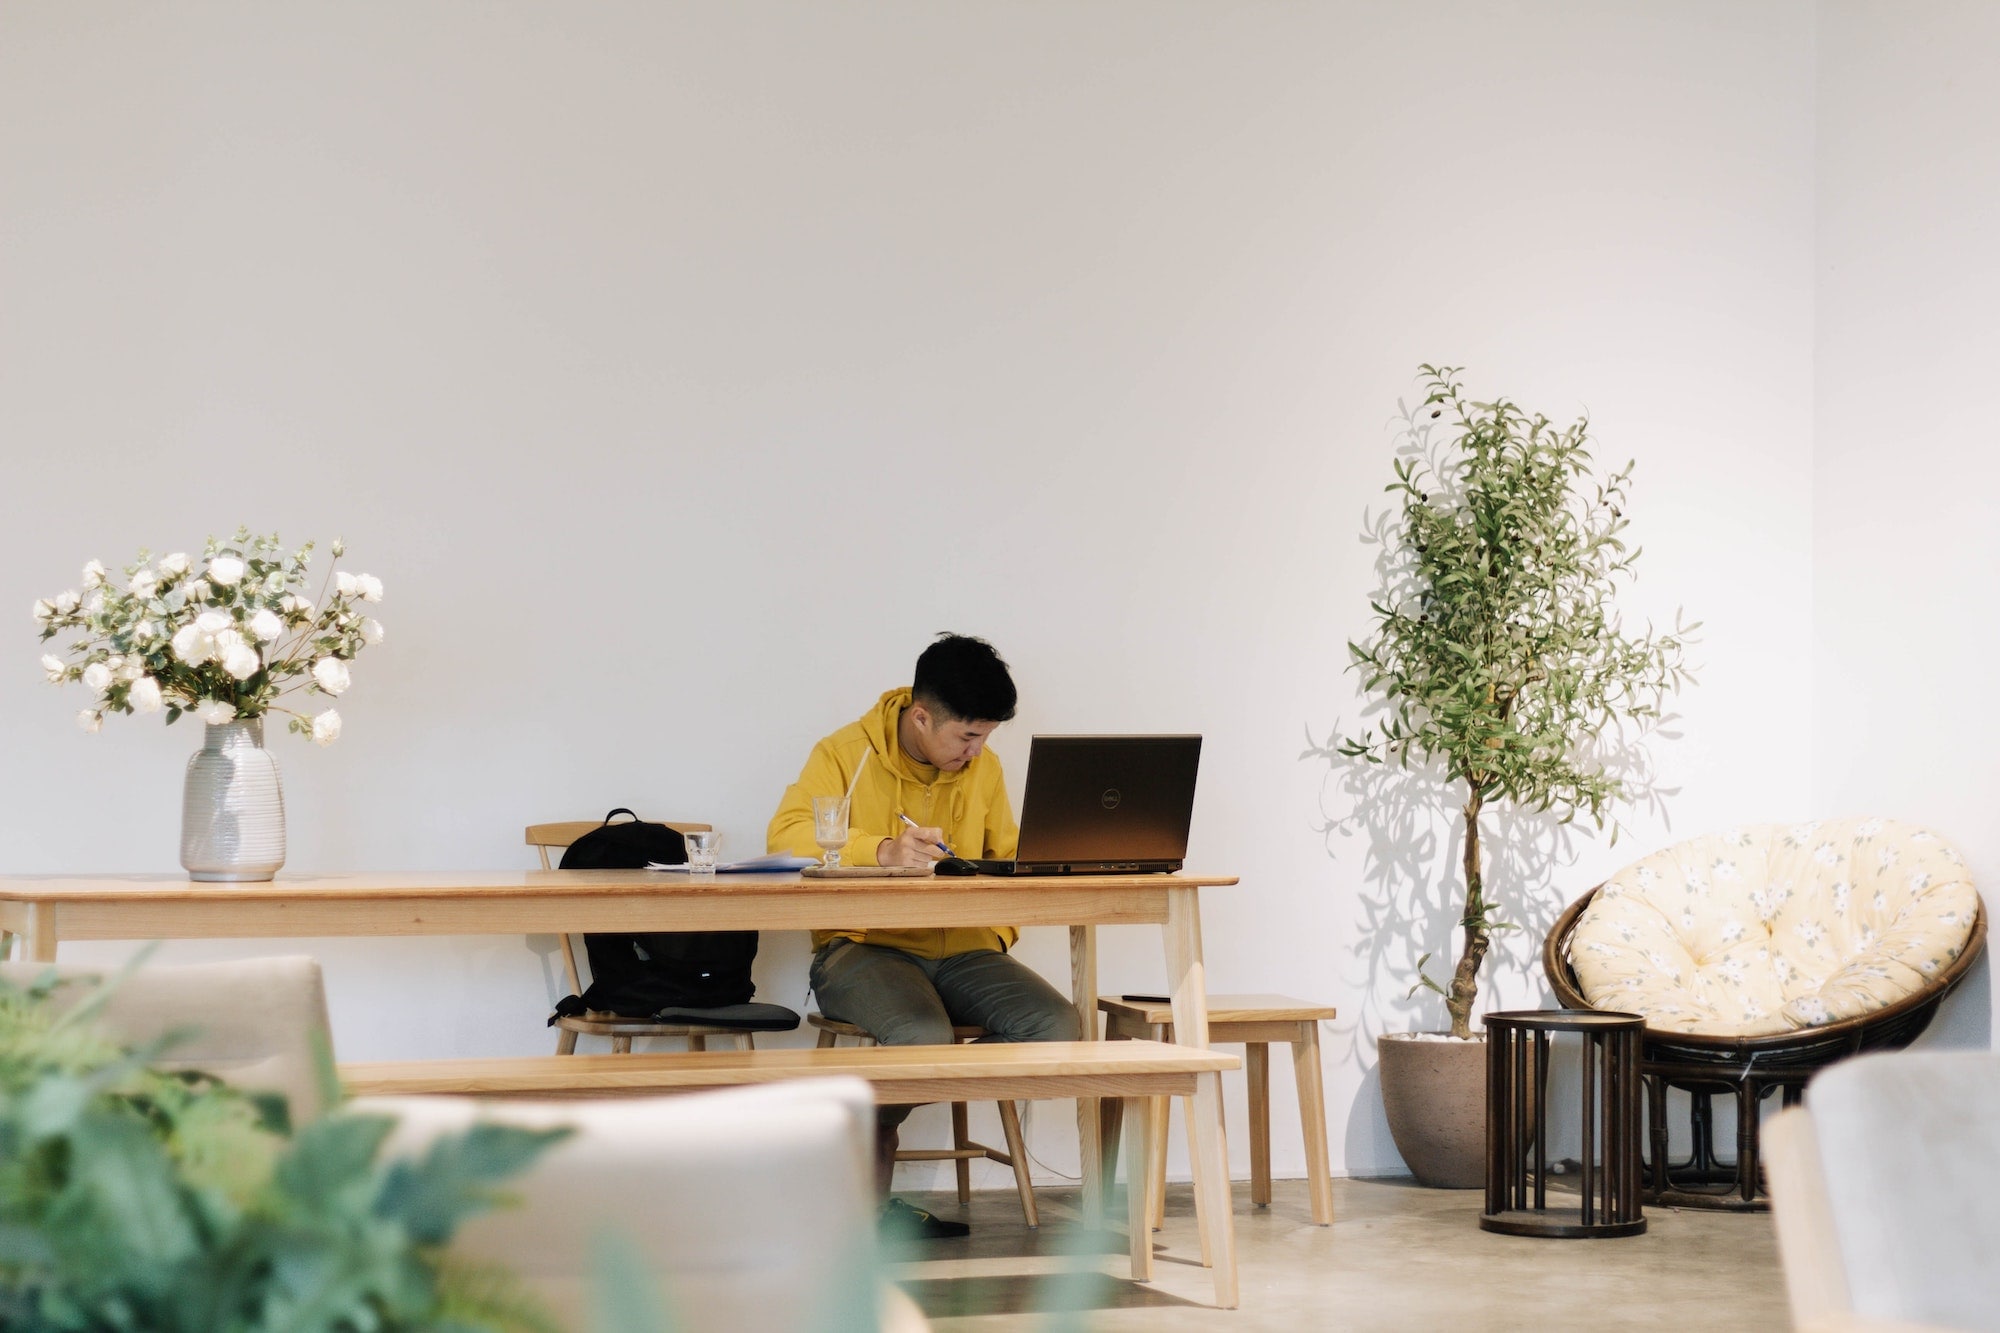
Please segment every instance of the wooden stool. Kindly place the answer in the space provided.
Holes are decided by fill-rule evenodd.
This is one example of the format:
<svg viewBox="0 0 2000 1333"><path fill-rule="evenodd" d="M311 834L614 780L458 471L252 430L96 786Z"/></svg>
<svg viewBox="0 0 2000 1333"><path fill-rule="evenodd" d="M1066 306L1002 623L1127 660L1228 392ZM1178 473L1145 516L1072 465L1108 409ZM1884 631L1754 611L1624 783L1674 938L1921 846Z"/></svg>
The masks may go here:
<svg viewBox="0 0 2000 1333"><path fill-rule="evenodd" d="M897 1150L895 1161L955 1161L958 1200L962 1206L970 1203L970 1160L990 1159L1013 1169L1027 1227L1039 1227L1038 1211L1033 1192L1025 1143L1015 1102L1007 1099L996 1102L1008 1147L1006 1153L969 1139L967 1104L962 1101L951 1102L953 1148ZM841 1037L851 1038L865 1045L876 1045L874 1037L856 1025L829 1018L818 1012L808 1012L807 1023L819 1030L818 1047L835 1047ZM989 1035L983 1027L966 1025L953 1027L954 1043L964 1043Z"/></svg>
<svg viewBox="0 0 2000 1333"><path fill-rule="evenodd" d="M1275 994L1215 995L1207 999L1210 1043L1246 1043L1245 1071L1248 1082L1253 1206L1270 1205L1269 1098L1268 1046L1273 1042L1291 1044L1307 1160L1312 1219L1318 1225L1330 1225L1334 1217L1317 1023L1337 1016L1334 1008ZM1097 1009L1106 1016L1106 1039L1174 1041L1170 1003L1101 995ZM1152 1098L1154 1230L1163 1224L1168 1098Z"/></svg>

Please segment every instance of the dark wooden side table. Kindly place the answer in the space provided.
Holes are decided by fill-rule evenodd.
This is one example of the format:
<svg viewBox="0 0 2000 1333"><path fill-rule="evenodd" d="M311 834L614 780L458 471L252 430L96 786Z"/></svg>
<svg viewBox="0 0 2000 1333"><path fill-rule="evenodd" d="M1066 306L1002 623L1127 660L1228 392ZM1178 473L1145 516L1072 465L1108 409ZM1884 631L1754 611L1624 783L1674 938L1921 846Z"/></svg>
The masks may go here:
<svg viewBox="0 0 2000 1333"><path fill-rule="evenodd" d="M1488 1059L1486 1208L1479 1221L1483 1229L1508 1234L1545 1237L1604 1238L1638 1235L1646 1229L1641 1192L1641 1083L1639 1066L1645 1021L1641 1015L1591 1010L1497 1012L1484 1017ZM1552 1037L1572 1032L1581 1038L1581 1140L1578 1196L1561 1193L1551 1208L1547 1186L1547 1086Z"/></svg>

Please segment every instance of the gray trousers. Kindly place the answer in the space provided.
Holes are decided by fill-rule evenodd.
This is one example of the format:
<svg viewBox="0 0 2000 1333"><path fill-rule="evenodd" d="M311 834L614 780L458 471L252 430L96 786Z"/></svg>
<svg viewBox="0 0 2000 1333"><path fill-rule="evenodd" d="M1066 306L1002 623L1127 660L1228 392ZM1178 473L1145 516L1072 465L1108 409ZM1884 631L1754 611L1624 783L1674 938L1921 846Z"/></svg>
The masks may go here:
<svg viewBox="0 0 2000 1333"><path fill-rule="evenodd" d="M1033 970L1003 952L981 949L933 960L891 948L834 939L815 955L808 975L823 1014L858 1026L884 1045L951 1044L953 1024L983 1026L990 1042L1081 1040L1081 1023L1073 1002ZM883 1126L890 1131L910 1115L911 1106L885 1106L879 1109Z"/></svg>

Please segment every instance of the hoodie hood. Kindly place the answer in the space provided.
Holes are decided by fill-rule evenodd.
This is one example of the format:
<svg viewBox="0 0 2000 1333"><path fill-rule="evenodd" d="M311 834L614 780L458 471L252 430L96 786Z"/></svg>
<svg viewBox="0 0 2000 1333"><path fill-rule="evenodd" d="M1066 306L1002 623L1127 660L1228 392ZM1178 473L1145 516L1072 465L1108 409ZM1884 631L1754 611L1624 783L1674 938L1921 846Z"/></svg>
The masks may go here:
<svg viewBox="0 0 2000 1333"><path fill-rule="evenodd" d="M899 780L926 787L959 782L970 770L971 764L954 772L919 764L905 753L900 743L899 726L902 713L912 702L912 690L907 686L882 693L875 709L860 719L861 728L873 751L874 758Z"/></svg>

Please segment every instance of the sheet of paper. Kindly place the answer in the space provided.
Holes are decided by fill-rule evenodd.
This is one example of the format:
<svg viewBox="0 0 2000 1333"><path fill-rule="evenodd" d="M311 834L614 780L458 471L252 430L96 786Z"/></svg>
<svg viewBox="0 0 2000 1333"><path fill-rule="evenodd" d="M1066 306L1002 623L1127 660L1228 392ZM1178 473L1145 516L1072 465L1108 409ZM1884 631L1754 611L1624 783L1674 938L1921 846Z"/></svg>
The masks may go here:
<svg viewBox="0 0 2000 1333"><path fill-rule="evenodd" d="M716 873L734 873L764 871L791 871L819 864L817 858L778 853L717 864ZM654 862L647 865L646 869L655 871L688 872L689 866L685 864L667 864Z"/></svg>

